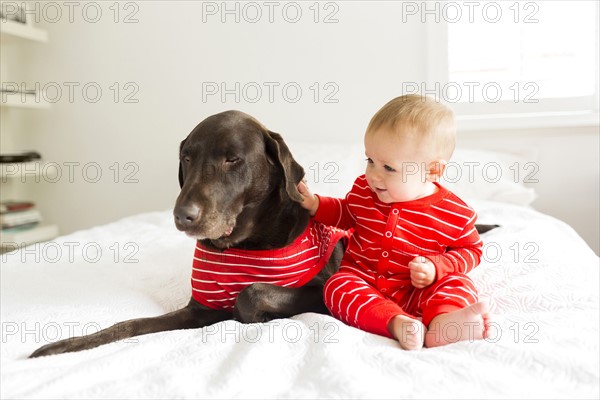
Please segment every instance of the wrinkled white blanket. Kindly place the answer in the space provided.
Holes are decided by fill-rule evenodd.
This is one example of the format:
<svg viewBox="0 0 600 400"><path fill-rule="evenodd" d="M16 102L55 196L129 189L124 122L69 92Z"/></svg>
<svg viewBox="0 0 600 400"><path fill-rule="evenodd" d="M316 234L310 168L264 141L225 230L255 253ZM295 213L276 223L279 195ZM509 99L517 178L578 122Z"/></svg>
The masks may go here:
<svg viewBox="0 0 600 400"><path fill-rule="evenodd" d="M487 202L470 202L479 212L481 223L500 223L502 227L484 235L485 246L484 261L472 274L482 296L490 300L498 330L492 339L412 352L402 351L394 341L349 327L327 316L308 314L262 324L243 325L230 320L206 328L152 334L77 353L31 359L25 359L36 348L48 342L83 333L91 333L125 319L161 314L185 306L190 296L190 275L194 242L174 229L170 211L142 214L39 244L14 254L2 256L1 279L2 348L1 353L1 398L176 398L209 397L228 398L333 397L378 398L599 398L599 259L568 225L525 207Z"/></svg>

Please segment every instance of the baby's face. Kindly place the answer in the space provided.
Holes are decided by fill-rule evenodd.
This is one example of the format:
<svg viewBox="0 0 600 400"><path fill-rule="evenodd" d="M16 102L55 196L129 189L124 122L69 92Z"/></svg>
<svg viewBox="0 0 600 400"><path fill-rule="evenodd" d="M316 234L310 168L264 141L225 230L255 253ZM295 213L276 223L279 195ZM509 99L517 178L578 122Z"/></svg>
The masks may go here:
<svg viewBox="0 0 600 400"><path fill-rule="evenodd" d="M365 153L367 158L366 177L369 186L377 195L380 201L387 203L411 201L432 194L437 188L426 179L427 167L434 160L426 144L416 133L408 132L399 135L392 132L387 128L368 133L365 137Z"/></svg>

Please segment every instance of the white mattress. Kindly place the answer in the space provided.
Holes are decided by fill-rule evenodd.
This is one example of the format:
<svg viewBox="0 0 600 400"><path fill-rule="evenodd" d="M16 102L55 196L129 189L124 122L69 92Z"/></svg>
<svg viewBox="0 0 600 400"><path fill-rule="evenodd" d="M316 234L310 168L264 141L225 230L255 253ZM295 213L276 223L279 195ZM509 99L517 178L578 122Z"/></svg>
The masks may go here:
<svg viewBox="0 0 600 400"><path fill-rule="evenodd" d="M209 397L278 398L282 397L427 398L599 398L599 259L568 225L526 207L481 201L470 201L478 211L480 223L500 223L502 227L482 236L486 244L483 263L471 274L482 296L489 299L499 332L492 340L465 342L414 352L402 351L394 341L349 327L331 317L309 313L268 323L244 325L229 320L203 329L175 331L147 335L81 352L27 360L28 354L47 342L104 328L124 319L158 315L184 306L189 300L193 241L175 230L170 211L143 214L62 237L48 244L40 244L18 253L3 256L1 271L1 319L2 323L1 398L176 398Z"/></svg>

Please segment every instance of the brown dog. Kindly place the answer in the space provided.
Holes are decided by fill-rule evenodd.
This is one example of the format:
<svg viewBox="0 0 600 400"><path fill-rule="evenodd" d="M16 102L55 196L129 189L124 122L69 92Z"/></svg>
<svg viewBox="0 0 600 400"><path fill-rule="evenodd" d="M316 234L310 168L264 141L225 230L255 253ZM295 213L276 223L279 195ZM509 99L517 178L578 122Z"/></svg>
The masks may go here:
<svg viewBox="0 0 600 400"><path fill-rule="evenodd" d="M251 116L237 111L227 111L210 117L201 122L181 144L179 178L181 189L174 208L174 217L177 228L198 240L197 253L208 254L238 250L244 252L262 252L285 248L296 251L295 245L311 225L308 212L300 206L301 197L296 187L304 175L304 170L293 158L280 135L269 131ZM324 282L338 269L343 253L342 241L326 246L320 255L327 257L306 283L306 275L297 282L303 285L296 287L285 287L263 282L249 284L234 296L232 309L216 306L202 297L203 304L193 297L185 308L158 317L127 320L91 335L63 340L40 347L29 357L36 357L88 349L134 336L170 330L198 328L231 318L244 322L262 322L277 318L283 318L306 312L328 313L321 298ZM327 240L342 237L339 233L333 236L321 236ZM204 278L202 267L194 271Z"/></svg>

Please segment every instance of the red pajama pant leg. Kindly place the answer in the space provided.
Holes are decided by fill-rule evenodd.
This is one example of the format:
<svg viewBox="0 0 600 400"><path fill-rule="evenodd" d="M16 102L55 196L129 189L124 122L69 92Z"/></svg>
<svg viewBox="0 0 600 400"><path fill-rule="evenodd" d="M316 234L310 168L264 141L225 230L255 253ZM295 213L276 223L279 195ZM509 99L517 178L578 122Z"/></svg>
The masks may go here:
<svg viewBox="0 0 600 400"><path fill-rule="evenodd" d="M395 302L386 298L378 291L364 280L351 272L336 272L326 283L324 287L324 300L325 304L334 317L350 325L365 331L388 337L392 337L387 329L387 325L391 318L399 314L406 314Z"/></svg>
<svg viewBox="0 0 600 400"><path fill-rule="evenodd" d="M398 302L403 309L410 314L422 317L423 324L428 328L432 319L439 314L447 313L461 309L478 302L478 295L474 284L470 278L464 274L452 274L446 276L427 287L420 289L414 288L403 295Z"/></svg>
<svg viewBox="0 0 600 400"><path fill-rule="evenodd" d="M422 321L427 327L435 316L467 307L477 301L477 292L472 281L464 274L449 275L423 289L408 288L394 292L391 299L386 297L370 284L352 272L340 271L332 276L326 283L324 289L324 300L327 307L333 316L349 325L356 327L362 330L391 338L387 326L390 320L397 315L405 315L413 318L422 317Z"/></svg>

